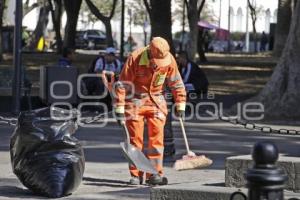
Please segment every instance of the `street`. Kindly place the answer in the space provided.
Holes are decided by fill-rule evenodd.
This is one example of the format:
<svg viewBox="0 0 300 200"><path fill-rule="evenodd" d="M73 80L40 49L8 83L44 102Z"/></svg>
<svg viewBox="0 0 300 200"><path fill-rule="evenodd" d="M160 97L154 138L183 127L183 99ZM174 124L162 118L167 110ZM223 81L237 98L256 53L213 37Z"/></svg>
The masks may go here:
<svg viewBox="0 0 300 200"><path fill-rule="evenodd" d="M173 163L168 159L165 160L165 173L169 180L169 184L175 185L181 183L193 183L195 182L208 185L224 185L224 160L229 156L249 154L254 143L258 141L272 141L277 144L281 153L291 156L299 156L299 141L297 136L277 135L269 135L258 132L243 129L230 124L215 121L217 122L187 122L186 127L192 149L198 154L202 153L213 159L214 163L209 169L193 170L178 172L171 168ZM93 128L80 128L75 136L82 141L85 150L86 166L83 180L80 186L74 194L63 199L119 199L150 199L150 187L146 186L130 186L126 183L129 180L128 165L120 150L119 144L123 137L120 126L119 128L116 123L110 123L104 128L99 129ZM36 196L22 186L12 172L9 154L9 144L10 136L13 131L13 127L9 127L1 124L0 129L0 199L42 199L42 197ZM177 152L176 158L179 158L184 152L184 144L181 136L178 122L173 122Z"/></svg>

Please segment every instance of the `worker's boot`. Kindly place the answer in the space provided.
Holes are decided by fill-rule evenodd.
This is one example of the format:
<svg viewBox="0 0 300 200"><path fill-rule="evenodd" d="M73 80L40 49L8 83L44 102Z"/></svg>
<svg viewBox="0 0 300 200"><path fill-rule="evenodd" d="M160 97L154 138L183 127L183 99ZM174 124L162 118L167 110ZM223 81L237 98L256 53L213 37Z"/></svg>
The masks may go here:
<svg viewBox="0 0 300 200"><path fill-rule="evenodd" d="M146 179L146 182L147 184L155 186L156 185L167 185L168 183L168 179L165 177L163 177L159 175L151 175L147 181Z"/></svg>
<svg viewBox="0 0 300 200"><path fill-rule="evenodd" d="M141 185L143 182L143 178L141 177L132 176L129 181L129 184L132 185Z"/></svg>

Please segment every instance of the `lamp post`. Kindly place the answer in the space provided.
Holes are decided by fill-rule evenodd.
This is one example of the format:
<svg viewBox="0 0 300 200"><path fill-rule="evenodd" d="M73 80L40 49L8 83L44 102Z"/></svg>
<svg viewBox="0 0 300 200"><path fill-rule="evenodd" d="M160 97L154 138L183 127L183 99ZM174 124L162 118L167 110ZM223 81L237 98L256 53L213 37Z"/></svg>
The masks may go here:
<svg viewBox="0 0 300 200"><path fill-rule="evenodd" d="M219 0L219 22L218 26L219 24L219 30L221 27L221 22L222 8L222 0Z"/></svg>
<svg viewBox="0 0 300 200"><path fill-rule="evenodd" d="M231 19L231 0L228 0L228 52L232 51L231 50L230 43L230 33Z"/></svg>
<svg viewBox="0 0 300 200"><path fill-rule="evenodd" d="M129 44L129 52L133 51L132 50L132 11L129 7L128 11L129 19L129 30L130 28L129 35L129 42L128 40Z"/></svg>
<svg viewBox="0 0 300 200"><path fill-rule="evenodd" d="M124 61L124 30L125 14L125 0L122 0L121 5L121 27L120 42L120 57L121 61Z"/></svg>
<svg viewBox="0 0 300 200"><path fill-rule="evenodd" d="M21 75L22 69L21 71L22 59L22 49L21 45L22 37L22 0L16 0L15 9L15 17L14 38L14 58L13 62L14 68L13 89L12 87L13 107L13 112L17 115L20 111L21 91L21 84L22 84L21 80L22 73Z"/></svg>
<svg viewBox="0 0 300 200"><path fill-rule="evenodd" d="M249 16L248 18L249 12L249 2L250 1L246 0L247 1L246 12L246 36L245 41L246 39L245 43L246 49L245 48L246 52L249 52L249 30L248 26L249 22Z"/></svg>
<svg viewBox="0 0 300 200"><path fill-rule="evenodd" d="M186 6L185 1L183 1L183 5L182 18L182 31L181 36L180 47L180 51L184 50L183 49L184 38L185 32L185 10Z"/></svg>

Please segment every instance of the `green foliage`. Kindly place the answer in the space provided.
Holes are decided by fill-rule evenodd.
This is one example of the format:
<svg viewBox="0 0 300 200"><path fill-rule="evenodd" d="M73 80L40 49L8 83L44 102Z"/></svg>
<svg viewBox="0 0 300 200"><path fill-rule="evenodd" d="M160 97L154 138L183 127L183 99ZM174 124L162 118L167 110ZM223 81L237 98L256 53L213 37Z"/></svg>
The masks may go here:
<svg viewBox="0 0 300 200"><path fill-rule="evenodd" d="M144 26L145 21L149 21L149 17L145 6L143 0L134 0L136 1L132 1L126 5L126 7L131 9L132 15L133 24L135 25Z"/></svg>
<svg viewBox="0 0 300 200"><path fill-rule="evenodd" d="M113 0L91 0L93 3L99 10L103 15L108 16L109 16L112 9L113 4ZM93 14L91 12L85 1L83 0L81 7L80 14L87 13L88 20L93 23L97 22L99 19ZM115 10L115 14L114 16L120 15L121 11L121 7L120 3L117 3L117 6Z"/></svg>
<svg viewBox="0 0 300 200"><path fill-rule="evenodd" d="M207 0L207 2L205 2L204 7L200 15L200 19L203 20L207 21L212 23L217 21L215 18L215 14L213 10L209 5L209 2L213 2L216 0ZM183 15L182 17L183 11L183 0L175 0L175 2L173 5L175 9L174 10L172 14L173 21L174 20L179 20L182 25L183 19ZM185 19L185 23L186 27L188 27L187 10L186 8L185 11L185 15L186 15ZM202 0L198 0L198 5L200 4Z"/></svg>

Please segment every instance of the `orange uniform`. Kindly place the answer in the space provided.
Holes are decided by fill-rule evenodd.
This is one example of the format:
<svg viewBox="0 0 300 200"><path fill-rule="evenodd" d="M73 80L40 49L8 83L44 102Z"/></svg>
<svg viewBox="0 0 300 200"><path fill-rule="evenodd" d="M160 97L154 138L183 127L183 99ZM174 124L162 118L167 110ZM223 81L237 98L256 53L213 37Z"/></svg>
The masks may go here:
<svg viewBox="0 0 300 200"><path fill-rule="evenodd" d="M120 75L119 80L115 85L115 101L114 105L116 113L125 113L126 119L126 124L130 133L130 143L140 149L144 149L143 143L144 125L144 120L146 120L148 127L148 142L147 155L151 162L162 176L163 173L163 152L164 148L163 139L163 132L167 114L168 113L167 106L163 91L166 85L169 87L172 92L176 105L177 110L185 110L186 93L185 88L178 70L174 57L169 53L168 44L166 48L166 41L161 38L156 39L156 43L144 48L139 49L133 52L128 58ZM131 175L137 177L142 175L134 166L130 166ZM160 56L164 58L157 61L149 56L156 58Z"/></svg>

